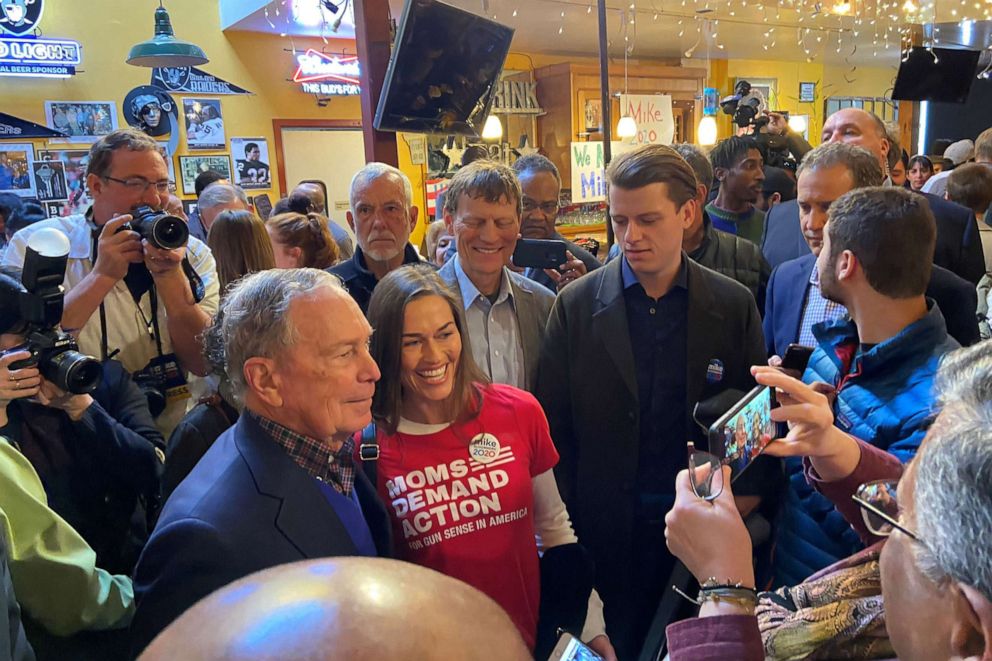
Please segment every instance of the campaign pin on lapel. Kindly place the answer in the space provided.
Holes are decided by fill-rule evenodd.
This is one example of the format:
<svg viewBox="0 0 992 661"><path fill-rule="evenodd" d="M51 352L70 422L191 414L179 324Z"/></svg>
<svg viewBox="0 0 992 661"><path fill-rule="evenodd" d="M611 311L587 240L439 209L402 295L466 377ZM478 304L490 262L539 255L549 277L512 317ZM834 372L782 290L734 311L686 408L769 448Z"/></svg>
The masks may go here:
<svg viewBox="0 0 992 661"><path fill-rule="evenodd" d="M724 373L724 365L722 361L718 359L713 359L708 363L706 378L707 383L717 383L723 380Z"/></svg>

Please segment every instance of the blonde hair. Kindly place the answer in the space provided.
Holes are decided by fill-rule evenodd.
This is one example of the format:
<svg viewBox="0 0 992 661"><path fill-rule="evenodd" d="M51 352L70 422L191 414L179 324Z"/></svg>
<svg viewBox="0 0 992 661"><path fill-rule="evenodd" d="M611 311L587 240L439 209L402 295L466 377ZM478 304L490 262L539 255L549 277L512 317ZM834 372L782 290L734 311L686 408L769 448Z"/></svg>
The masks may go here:
<svg viewBox="0 0 992 661"><path fill-rule="evenodd" d="M325 269L335 264L338 260L338 248L330 233L327 218L320 214L311 212L306 214L290 212L270 217L266 222L266 226L272 229L278 237L279 242L291 247L300 248L302 255L301 267Z"/></svg>

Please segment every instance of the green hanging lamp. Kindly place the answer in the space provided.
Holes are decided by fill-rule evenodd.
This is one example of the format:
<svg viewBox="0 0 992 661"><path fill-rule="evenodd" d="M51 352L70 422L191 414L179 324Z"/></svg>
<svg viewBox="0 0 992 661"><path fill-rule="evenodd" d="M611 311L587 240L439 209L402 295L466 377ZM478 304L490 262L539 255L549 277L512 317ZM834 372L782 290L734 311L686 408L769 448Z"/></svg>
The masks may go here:
<svg viewBox="0 0 992 661"><path fill-rule="evenodd" d="M152 39L134 45L129 52L127 63L135 66L150 67L187 67L205 64L209 61L203 50L197 45L177 39L174 34L169 15L160 0L160 5L155 12L155 33Z"/></svg>

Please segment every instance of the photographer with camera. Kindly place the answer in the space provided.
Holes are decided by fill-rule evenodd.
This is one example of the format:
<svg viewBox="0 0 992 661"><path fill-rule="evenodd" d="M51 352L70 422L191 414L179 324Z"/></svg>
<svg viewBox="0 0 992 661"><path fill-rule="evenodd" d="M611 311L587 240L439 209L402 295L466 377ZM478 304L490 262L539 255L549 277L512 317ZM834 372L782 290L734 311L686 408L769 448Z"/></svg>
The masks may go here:
<svg viewBox="0 0 992 661"><path fill-rule="evenodd" d="M121 365L111 360L103 364L77 351L75 340L58 327L63 314L64 291L61 286L71 246L67 236L50 227L34 233L25 247L25 271L0 270L0 436L0 522L7 541L12 576L25 608L29 636L42 658L117 658L125 638L111 634L66 638L82 630L116 628L128 624L133 600L129 574L147 537L147 519L157 502L164 443L147 408L146 399ZM80 656L84 650L98 653L98 657Z"/></svg>
<svg viewBox="0 0 992 661"><path fill-rule="evenodd" d="M755 139L766 165L795 171L798 164L807 153L812 150L812 146L800 135L791 129L788 124L788 113L770 111L766 106L766 101L760 91L753 89L748 81L740 80L735 86L733 95L724 98L720 103L721 108L724 113L733 117L734 122L741 131L737 135L748 135Z"/></svg>
<svg viewBox="0 0 992 661"><path fill-rule="evenodd" d="M169 432L183 415L189 395L186 373L206 374L199 337L217 308L219 291L215 263L209 250L200 240L190 237L185 221L158 211L169 186L168 171L157 142L138 130L122 129L100 139L90 150L86 185L94 201L87 213L40 222L15 234L3 260L4 265L21 268L28 239L43 228L56 228L68 236L71 245L64 284L66 291L62 328L78 337L81 349L102 359L117 358L129 372L136 373L150 396L168 405L156 421L161 431Z"/></svg>

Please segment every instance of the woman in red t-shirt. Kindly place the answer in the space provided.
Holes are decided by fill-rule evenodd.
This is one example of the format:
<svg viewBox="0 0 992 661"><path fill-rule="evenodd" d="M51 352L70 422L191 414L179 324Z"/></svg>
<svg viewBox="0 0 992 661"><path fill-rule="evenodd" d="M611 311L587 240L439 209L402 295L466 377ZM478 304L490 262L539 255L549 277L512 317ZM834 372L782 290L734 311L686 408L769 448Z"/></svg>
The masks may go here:
<svg viewBox="0 0 992 661"><path fill-rule="evenodd" d="M462 341L463 322L458 301L431 266L411 265L393 271L377 284L367 315L375 331L370 349L383 375L376 388L373 409L380 455L376 467L377 488L390 513L399 557L465 581L490 596L507 611L532 650L535 644L540 596L539 551L577 541L552 472L558 458L543 410L531 394L507 385L491 384L472 359L471 351ZM602 619L602 604L593 592L583 637L612 658Z"/></svg>

